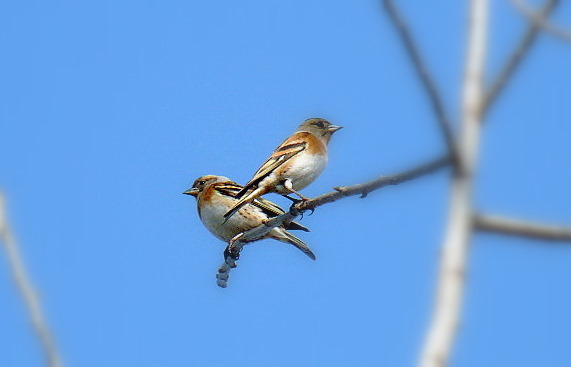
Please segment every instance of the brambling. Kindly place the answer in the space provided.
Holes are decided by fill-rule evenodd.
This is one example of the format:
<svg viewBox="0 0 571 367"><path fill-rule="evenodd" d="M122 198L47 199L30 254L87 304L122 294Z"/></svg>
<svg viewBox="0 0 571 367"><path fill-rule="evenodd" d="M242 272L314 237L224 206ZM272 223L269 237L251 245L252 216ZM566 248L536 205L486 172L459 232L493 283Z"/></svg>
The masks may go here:
<svg viewBox="0 0 571 367"><path fill-rule="evenodd" d="M308 200L298 192L313 182L325 168L328 160L327 147L332 135L343 127L334 125L322 118L312 118L305 121L298 127L297 131L278 146L271 155L256 172L253 178L235 195L238 200L231 210L224 214L224 218L229 218L243 206L264 194L271 192L275 192L285 196L294 193L303 200Z"/></svg>
<svg viewBox="0 0 571 367"><path fill-rule="evenodd" d="M239 201L234 197L242 189L240 185L223 176L205 175L197 179L190 188L182 193L197 197L197 206L199 217L207 229L215 236L223 241L228 242L241 233L261 225L268 219L285 213L278 205L260 197L241 207L233 217L227 220L222 216ZM316 259L315 255L305 243L290 233L285 229L309 231L307 228L295 222L291 222L283 227L275 227L263 238L271 238L282 242L291 244L303 252L312 259Z"/></svg>

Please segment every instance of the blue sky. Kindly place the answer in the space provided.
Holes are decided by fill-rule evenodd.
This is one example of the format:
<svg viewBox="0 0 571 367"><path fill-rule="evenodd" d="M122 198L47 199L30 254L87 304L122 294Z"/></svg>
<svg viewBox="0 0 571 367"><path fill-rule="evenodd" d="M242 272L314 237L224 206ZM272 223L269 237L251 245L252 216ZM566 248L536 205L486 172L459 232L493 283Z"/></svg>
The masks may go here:
<svg viewBox="0 0 571 367"><path fill-rule="evenodd" d="M185 1L139 2L125 0L89 2L68 1L4 3L0 6L1 85L0 184L8 196L11 219L32 277L40 289L44 307L68 367L131 366L411 366L416 360L430 315L441 241L446 221L449 176L445 172L374 193L364 200L352 198L320 208L301 222L313 231L300 234L318 256L314 263L292 247L264 240L246 248L226 290L216 287L215 274L225 246L201 227L192 198L180 194L201 174L222 174L242 183L248 180L267 154L306 118L320 116L346 127L331 140L329 168L303 193L311 197L328 191L333 186L355 183L398 171L444 152L443 143L427 102L392 27L376 1ZM569 167L571 126L571 46L544 35L489 115L482 138L475 197L476 206L484 211L571 225L571 171ZM452 361L454 366L562 366L571 364L571 298L569 291L571 247L528 240L476 234L472 245L463 319ZM457 120L465 39L466 1L426 2L402 1L399 5L411 25L453 117ZM28 367L41 365L41 355L2 255L0 263L0 366ZM506 1L492 1L488 77L493 77L525 24ZM565 3L554 16L558 23L571 25L571 7ZM283 199L273 194L270 198L286 206Z"/></svg>

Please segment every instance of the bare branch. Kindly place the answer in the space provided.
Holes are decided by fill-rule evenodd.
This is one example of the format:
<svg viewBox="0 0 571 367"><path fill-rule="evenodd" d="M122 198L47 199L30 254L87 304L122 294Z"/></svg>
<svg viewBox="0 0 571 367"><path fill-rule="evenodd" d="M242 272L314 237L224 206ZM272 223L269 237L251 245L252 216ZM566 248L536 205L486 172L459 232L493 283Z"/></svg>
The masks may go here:
<svg viewBox="0 0 571 367"><path fill-rule="evenodd" d="M503 90L509 80L533 44L537 36L540 27L537 22L531 22L528 26L521 39L515 47L497 76L487 91L483 109L484 116ZM543 19L547 18L559 3L559 0L547 0L541 11L536 14Z"/></svg>
<svg viewBox="0 0 571 367"><path fill-rule="evenodd" d="M19 252L16 240L8 224L5 203L5 198L2 192L0 192L0 239L4 244L14 283L21 295L29 314L30 320L42 346L45 356L47 366L52 367L62 367L63 365L60 357L55 345L54 339L49 329L46 321L43 315L41 304L36 290L30 280Z"/></svg>
<svg viewBox="0 0 571 367"><path fill-rule="evenodd" d="M453 346L458 325L460 321L461 306L464 290L468 251L472 230L472 195L473 177L476 164L484 98L483 87L487 30L488 6L487 0L471 0L465 75L463 90L461 134L459 148L459 159L460 169L456 171L452 181L448 223L442 253L434 311L419 363L420 367L443 367L447 365Z"/></svg>
<svg viewBox="0 0 571 367"><path fill-rule="evenodd" d="M571 31L565 29L554 24L550 22L542 15L533 10L526 4L521 0L511 0L514 7L527 18L530 22L535 23L538 27L551 34L566 41L571 42Z"/></svg>
<svg viewBox="0 0 571 367"><path fill-rule="evenodd" d="M445 156L432 160L401 173L389 176L382 176L374 180L365 183L335 188L335 191L324 194L310 200L294 204L287 213L273 218L269 220L264 224L243 233L235 237L229 244L225 252L225 261L220 267L217 273L217 284L225 289L227 285L230 270L236 267L236 254L238 254L246 243L254 241L263 237L272 229L282 225L295 219L298 215L307 210L312 210L318 207L338 200L346 197L360 195L363 199L371 192L386 186L395 185L402 183L427 175L445 167L449 166L451 162L449 157Z"/></svg>
<svg viewBox="0 0 571 367"><path fill-rule="evenodd" d="M536 223L503 217L479 214L474 216L474 226L476 230L501 234L518 236L531 238L548 241L560 241L571 242L571 226L567 227Z"/></svg>
<svg viewBox="0 0 571 367"><path fill-rule="evenodd" d="M224 262L219 269L216 276L218 285L223 288L226 288L231 269L237 267L236 260L238 260L238 255L241 251L244 245L262 238L272 229L292 221L292 220L301 213L292 206L290 211L266 221L264 224L239 234L230 241L224 253Z"/></svg>
<svg viewBox="0 0 571 367"><path fill-rule="evenodd" d="M456 161L457 154L457 150L450 120L447 116L443 101L437 88L427 69L426 64L421 57L415 42L412 37L411 33L408 26L393 4L392 0L383 0L383 4L404 45L406 51L427 94L438 122L441 131L448 147L449 154L453 157L453 161Z"/></svg>
<svg viewBox="0 0 571 367"><path fill-rule="evenodd" d="M325 204L336 201L342 198L357 195L364 198L371 192L386 186L397 185L417 178L429 174L446 167L451 164L451 160L447 155L430 161L398 174L387 176L382 176L374 180L365 183L348 186L336 187L335 191L324 194L307 201L298 203L295 207L301 211L310 210Z"/></svg>

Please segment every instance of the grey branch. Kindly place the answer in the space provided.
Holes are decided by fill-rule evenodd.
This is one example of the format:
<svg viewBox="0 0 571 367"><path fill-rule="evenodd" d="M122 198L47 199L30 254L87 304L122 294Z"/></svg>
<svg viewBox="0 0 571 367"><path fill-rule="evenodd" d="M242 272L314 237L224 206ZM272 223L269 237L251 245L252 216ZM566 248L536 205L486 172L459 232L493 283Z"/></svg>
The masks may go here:
<svg viewBox="0 0 571 367"><path fill-rule="evenodd" d="M350 196L358 195L362 198L366 197L369 193L376 190L387 186L400 184L437 171L450 165L451 161L450 157L443 156L417 166L401 173L388 176L383 176L365 183L348 186L336 187L335 191L324 194L304 202L301 202L296 205L296 209L300 211L310 210L322 205Z"/></svg>
<svg viewBox="0 0 571 367"><path fill-rule="evenodd" d="M517 10L527 18L530 22L535 23L538 27L551 34L566 41L571 42L571 32L565 29L550 22L542 15L531 9L524 1L520 0L511 0L512 3Z"/></svg>
<svg viewBox="0 0 571 367"><path fill-rule="evenodd" d="M393 4L392 0L383 0L384 7L398 33L408 55L416 71L417 75L427 94L438 122L441 131L443 135L450 154L455 162L457 157L457 149L455 143L451 122L446 113L443 101L437 88L435 83L429 73L425 63L422 58L410 31L408 26Z"/></svg>
<svg viewBox="0 0 571 367"><path fill-rule="evenodd" d="M531 22L518 43L514 48L498 75L493 82L486 93L483 110L484 116L497 99L499 95L503 90L507 83L530 49L534 42L540 29L540 27L537 22ZM547 0L540 11L536 14L542 19L546 19L552 12L558 4L560 0Z"/></svg>
<svg viewBox="0 0 571 367"><path fill-rule="evenodd" d="M236 254L240 253L244 245L262 238L272 229L292 221L300 213L293 205L290 211L266 221L264 224L239 234L230 241L224 253L224 262L219 269L216 276L218 285L223 288L227 287L230 271L237 266L236 262L237 258Z"/></svg>
<svg viewBox="0 0 571 367"><path fill-rule="evenodd" d="M63 365L60 357L55 345L54 339L50 331L42 311L41 303L36 290L30 280L19 252L17 243L8 223L4 195L0 191L0 240L3 242L14 283L21 295L28 312L32 326L38 337L44 351L46 362L46 366L53 367L62 367Z"/></svg>
<svg viewBox="0 0 571 367"><path fill-rule="evenodd" d="M474 225L475 229L483 232L487 232L531 238L549 241L560 241L571 242L571 226L565 227L519 220L497 216L479 214L474 216Z"/></svg>
<svg viewBox="0 0 571 367"><path fill-rule="evenodd" d="M305 211L314 209L318 207L338 200L346 197L360 195L361 199L365 197L371 192L387 186L400 184L429 174L444 168L450 165L451 161L450 156L444 156L419 165L401 173L388 176L383 176L368 182L350 186L336 187L334 191L324 194L312 199L294 204L287 213L273 218L269 220L264 224L236 236L229 244L225 252L225 261L220 267L217 273L217 284L221 287L226 288L231 269L237 267L235 256L231 256L240 252L245 244L254 241L263 237L272 229L292 221L299 215Z"/></svg>

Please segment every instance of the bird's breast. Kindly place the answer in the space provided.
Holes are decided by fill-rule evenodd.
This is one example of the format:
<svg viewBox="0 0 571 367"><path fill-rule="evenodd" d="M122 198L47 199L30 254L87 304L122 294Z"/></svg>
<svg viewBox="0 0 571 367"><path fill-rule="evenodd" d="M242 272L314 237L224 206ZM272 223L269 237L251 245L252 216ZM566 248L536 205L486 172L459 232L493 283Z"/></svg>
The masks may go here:
<svg viewBox="0 0 571 367"><path fill-rule="evenodd" d="M224 214L227 212L236 204L237 200L223 195L216 195L215 200L211 200L200 203L200 208L199 212L201 221L210 232L220 239L227 242L235 236L240 233L261 225L263 220L268 218L260 209L250 204L246 205L228 219L224 219Z"/></svg>
<svg viewBox="0 0 571 367"><path fill-rule="evenodd" d="M291 163L286 172L286 176L291 180L294 190L298 191L306 187L314 181L323 171L327 164L327 154L312 154L305 151L293 158Z"/></svg>

